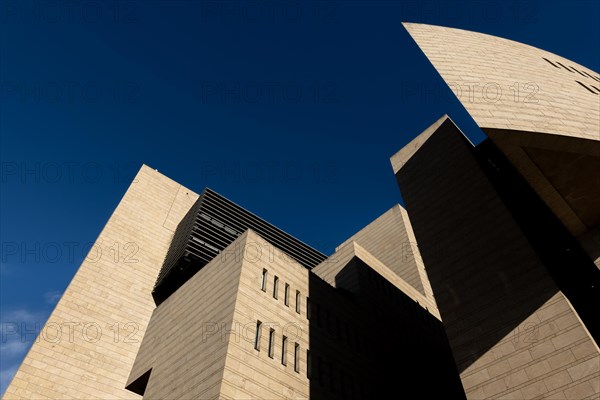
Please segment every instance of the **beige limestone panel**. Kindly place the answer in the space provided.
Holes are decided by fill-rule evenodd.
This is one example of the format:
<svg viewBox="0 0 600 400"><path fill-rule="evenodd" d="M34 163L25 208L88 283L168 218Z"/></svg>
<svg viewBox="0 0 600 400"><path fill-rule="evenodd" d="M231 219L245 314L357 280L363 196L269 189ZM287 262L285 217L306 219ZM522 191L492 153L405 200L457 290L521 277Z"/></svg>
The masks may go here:
<svg viewBox="0 0 600 400"><path fill-rule="evenodd" d="M306 372L306 352L309 347L309 325L306 312L309 270L299 264L277 248L273 246L252 231L248 231L248 237L233 318L234 333L230 336L221 391L221 398L307 399L309 395L309 383ZM254 347L257 320L262 322L259 351ZM273 357L269 356L269 330L274 328ZM265 290L261 290L263 269L267 271ZM297 372L295 367L294 352L298 343L298 357ZM274 277L278 278L277 298L274 297ZM300 293L299 313L296 307L296 291ZM284 335L287 339L284 361L282 348ZM286 285L288 289L288 297L287 306L285 295Z"/></svg>
<svg viewBox="0 0 600 400"><path fill-rule="evenodd" d="M480 33L445 27L412 23L403 23L406 29L481 128L490 128L547 133L596 140L600 140L600 90L593 89L600 87L600 77L597 72L555 54L518 42ZM578 81L591 88L595 94L581 86ZM552 62L555 66L547 62L544 58Z"/></svg>
<svg viewBox="0 0 600 400"><path fill-rule="evenodd" d="M440 315L435 302L433 298L428 298L402 279L388 267L357 243L352 240L339 247L333 255L311 270L311 271L336 288L336 277L352 258L357 257L401 291L412 299L419 303L421 307L425 308L438 319L440 319Z"/></svg>
<svg viewBox="0 0 600 400"><path fill-rule="evenodd" d="M412 229L408 215L404 209L398 204L393 207L343 243L338 248L353 240L378 259L405 281L427 297L432 299L433 295Z"/></svg>
<svg viewBox="0 0 600 400"><path fill-rule="evenodd" d="M496 398L574 398L578 395L599 396L595 385L600 373L600 352L576 312L559 289L481 170L471 151L470 144L446 115L414 141L419 145L409 147L392 160L436 298L467 396L471 399Z"/></svg>
<svg viewBox="0 0 600 400"><path fill-rule="evenodd" d="M198 196L194 193L147 166L143 165L112 215L58 303L5 393L4 399L33 398L139 399L139 396L125 389L125 384L143 337L154 306L151 291L172 237L174 227Z"/></svg>

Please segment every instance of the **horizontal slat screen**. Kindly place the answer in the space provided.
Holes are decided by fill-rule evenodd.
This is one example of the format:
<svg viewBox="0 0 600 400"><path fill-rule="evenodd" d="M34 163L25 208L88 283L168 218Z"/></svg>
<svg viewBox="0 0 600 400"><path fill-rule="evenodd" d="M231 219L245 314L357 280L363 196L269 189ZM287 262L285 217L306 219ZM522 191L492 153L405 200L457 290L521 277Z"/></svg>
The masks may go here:
<svg viewBox="0 0 600 400"><path fill-rule="evenodd" d="M268 242L288 255L309 270L328 258L323 254L234 203L208 188L206 188L194 205L182 220L176 230L171 244L156 282L153 294L155 301L158 305L229 245L240 235L248 229L252 229Z"/></svg>

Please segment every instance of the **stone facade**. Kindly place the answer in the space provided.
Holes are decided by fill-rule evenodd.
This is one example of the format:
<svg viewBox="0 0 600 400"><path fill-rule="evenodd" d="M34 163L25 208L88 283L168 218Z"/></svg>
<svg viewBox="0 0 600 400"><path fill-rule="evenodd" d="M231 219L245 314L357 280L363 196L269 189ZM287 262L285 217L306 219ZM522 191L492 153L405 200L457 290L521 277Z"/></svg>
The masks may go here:
<svg viewBox="0 0 600 400"><path fill-rule="evenodd" d="M448 117L444 116L392 158L392 163L415 233L467 396L471 399L520 399L535 398L572 399L597 398L600 389L597 384L600 379L600 354L593 339L575 311L547 270L547 262L541 259L486 174L477 158L475 149Z"/></svg>
<svg viewBox="0 0 600 400"><path fill-rule="evenodd" d="M140 170L52 313L42 332L30 350L5 393L4 399L30 398L75 399L137 399L141 397L125 389L125 383L134 361L154 307L151 291L175 229L180 220L197 198L196 194L145 165Z"/></svg>
<svg viewBox="0 0 600 400"><path fill-rule="evenodd" d="M600 269L600 183L597 172L600 160L600 77L598 73L555 54L524 44L484 34L457 29L428 25L408 23L404 26L479 126L504 154L538 195L586 250Z"/></svg>
<svg viewBox="0 0 600 400"><path fill-rule="evenodd" d="M536 132L594 140L600 140L600 88L600 76L594 71L555 54L518 42L476 32L431 25L405 23L404 26L480 127L517 131ZM579 85L578 81L591 88L592 92Z"/></svg>
<svg viewBox="0 0 600 400"><path fill-rule="evenodd" d="M368 398L374 394L385 396L395 392L395 382L389 375L413 376L405 385L421 386L424 378L436 377L439 384L421 392L453 393L460 398L462 392L444 332L436 309L427 312L432 303L354 241L347 242L337 253L310 271L249 229L243 234L156 308L127 383L128 387L147 398L212 398L231 399L246 398L291 399ZM393 350L380 340L380 335L393 335L397 338ZM436 367L426 367L432 357L437 359ZM394 362L402 353L403 363ZM428 368L428 375L422 375L423 368Z"/></svg>
<svg viewBox="0 0 600 400"><path fill-rule="evenodd" d="M207 223L195 225L197 214L192 208L199 196L144 165L98 238L6 391L5 398L57 398L138 399L142 398L271 399L328 399L395 398L405 390L429 398L510 399L597 399L600 393L600 351L596 343L599 328L594 311L600 262L600 188L591 177L600 156L599 77L595 72L548 52L500 38L460 30L416 24L404 25L490 139L474 147L446 115L438 120L390 159L407 208L397 205L342 243L330 257L326 257L227 201L214 216L202 215ZM190 256L193 247L208 244L181 228L197 229L223 246L209 246L214 255L200 263ZM161 296L151 297L159 272L172 243L177 244L168 272L172 277ZM241 219L265 229L261 236Z"/></svg>

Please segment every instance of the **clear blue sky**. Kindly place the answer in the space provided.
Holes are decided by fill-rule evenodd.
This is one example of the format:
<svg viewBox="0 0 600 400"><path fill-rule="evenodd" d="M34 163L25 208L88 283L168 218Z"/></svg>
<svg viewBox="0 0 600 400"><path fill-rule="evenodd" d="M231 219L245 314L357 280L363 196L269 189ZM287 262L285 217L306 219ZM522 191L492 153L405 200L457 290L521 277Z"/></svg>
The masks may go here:
<svg viewBox="0 0 600 400"><path fill-rule="evenodd" d="M400 200L388 157L446 112L477 142L482 135L401 25L402 21L437 24L487 33L544 48L599 72L600 10L598 1L421 2L282 2L150 1L138 2L84 1L74 6L70 2L4 1L0 3L0 35L1 224L0 305L3 335L0 345L1 394L34 338L29 333L24 342L6 335L5 322L25 323L28 330L44 322L85 256L86 247L95 240L142 162L199 193L207 185L295 236L326 253ZM406 95L407 88L416 88L415 95Z"/></svg>

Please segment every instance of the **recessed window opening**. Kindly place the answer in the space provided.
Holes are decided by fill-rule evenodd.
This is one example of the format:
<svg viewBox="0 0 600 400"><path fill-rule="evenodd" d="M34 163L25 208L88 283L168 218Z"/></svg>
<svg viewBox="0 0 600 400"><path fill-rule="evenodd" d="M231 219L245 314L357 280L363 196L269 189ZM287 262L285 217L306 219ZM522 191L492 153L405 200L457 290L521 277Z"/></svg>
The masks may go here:
<svg viewBox="0 0 600 400"><path fill-rule="evenodd" d="M274 356L274 330L275 329L271 328L269 334L268 354L268 356L271 358L275 357Z"/></svg>
<svg viewBox="0 0 600 400"><path fill-rule="evenodd" d="M261 289L266 292L267 286L268 271L265 269L263 269L262 274Z"/></svg>
<svg viewBox="0 0 600 400"><path fill-rule="evenodd" d="M260 341L261 337L262 323L261 321L257 321L256 328L255 339L254 343L254 347L256 350L260 351Z"/></svg>

